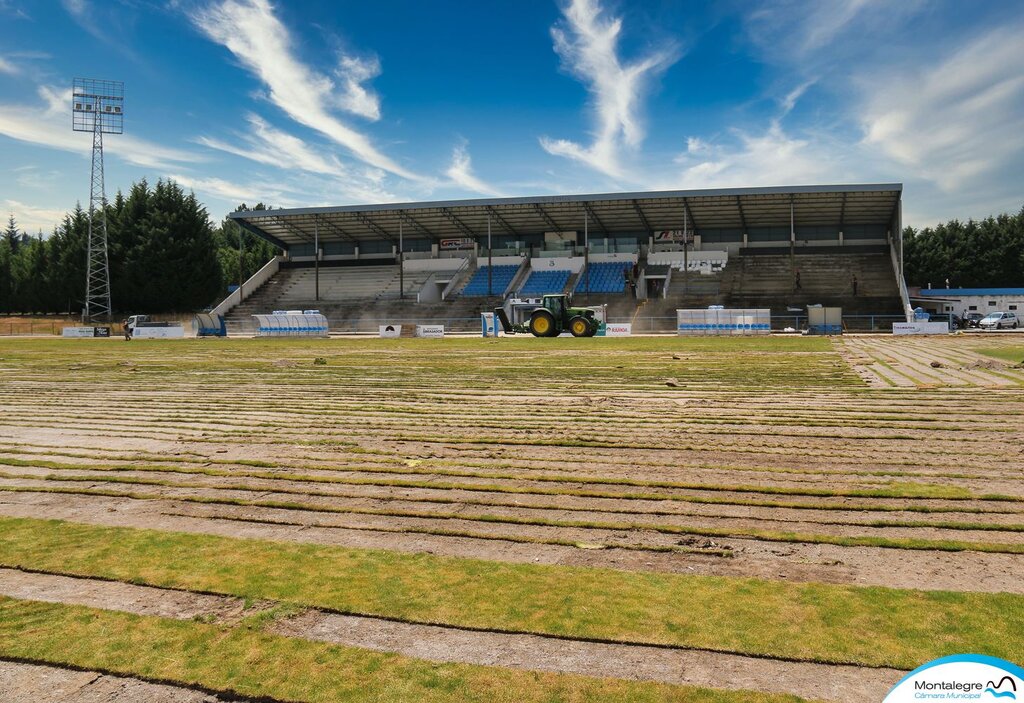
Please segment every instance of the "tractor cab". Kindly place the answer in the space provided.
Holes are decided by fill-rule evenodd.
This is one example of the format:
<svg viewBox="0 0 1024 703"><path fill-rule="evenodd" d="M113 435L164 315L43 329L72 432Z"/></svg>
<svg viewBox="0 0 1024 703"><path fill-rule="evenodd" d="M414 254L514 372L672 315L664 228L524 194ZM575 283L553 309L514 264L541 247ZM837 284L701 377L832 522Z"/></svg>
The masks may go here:
<svg viewBox="0 0 1024 703"><path fill-rule="evenodd" d="M567 295L560 294L558 295L544 295L542 299L542 307L547 310L553 315L555 319L561 321L561 326L567 326L568 322L567 311L571 302Z"/></svg>

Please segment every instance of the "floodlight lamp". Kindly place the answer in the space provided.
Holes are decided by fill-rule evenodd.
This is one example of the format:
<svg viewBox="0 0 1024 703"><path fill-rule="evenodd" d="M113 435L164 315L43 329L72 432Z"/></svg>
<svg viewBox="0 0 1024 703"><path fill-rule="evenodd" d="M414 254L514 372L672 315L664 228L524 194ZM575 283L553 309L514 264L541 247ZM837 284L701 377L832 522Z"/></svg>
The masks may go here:
<svg viewBox="0 0 1024 703"><path fill-rule="evenodd" d="M124 84L120 81L75 78L73 84L72 106L73 118L73 130L78 131L111 134L123 134L123 118Z"/></svg>

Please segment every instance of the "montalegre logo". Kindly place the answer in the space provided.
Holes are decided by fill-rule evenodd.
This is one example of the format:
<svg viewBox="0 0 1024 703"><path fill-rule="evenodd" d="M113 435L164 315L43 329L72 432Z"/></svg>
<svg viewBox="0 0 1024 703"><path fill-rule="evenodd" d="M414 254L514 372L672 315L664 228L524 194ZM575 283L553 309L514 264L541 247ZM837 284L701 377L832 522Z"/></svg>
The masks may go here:
<svg viewBox="0 0 1024 703"><path fill-rule="evenodd" d="M944 657L925 664L906 675L887 695L883 703L919 703L923 701L963 701L968 700L1009 702L1024 698L1024 669L1008 661L984 655L965 654Z"/></svg>

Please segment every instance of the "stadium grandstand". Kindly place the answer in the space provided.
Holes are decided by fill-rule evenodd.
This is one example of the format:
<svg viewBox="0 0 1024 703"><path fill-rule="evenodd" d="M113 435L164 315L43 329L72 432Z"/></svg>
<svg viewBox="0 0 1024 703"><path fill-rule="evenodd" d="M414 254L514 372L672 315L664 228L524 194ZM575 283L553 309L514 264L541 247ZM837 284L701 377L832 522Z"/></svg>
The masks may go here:
<svg viewBox="0 0 1024 703"><path fill-rule="evenodd" d="M716 305L770 308L779 328L793 324L808 305L840 306L850 328L881 327L904 316L908 301L901 273L901 184L854 184L573 195L242 211L229 216L247 231L276 245L283 252L214 309L226 316L229 332L246 332L253 314L280 309L318 309L328 318L332 331L375 331L377 324L411 322L446 324L449 329L479 329L479 314L511 298L530 299L549 293L572 293L580 305L607 305L610 321L633 321L637 329L673 330L675 309Z"/></svg>

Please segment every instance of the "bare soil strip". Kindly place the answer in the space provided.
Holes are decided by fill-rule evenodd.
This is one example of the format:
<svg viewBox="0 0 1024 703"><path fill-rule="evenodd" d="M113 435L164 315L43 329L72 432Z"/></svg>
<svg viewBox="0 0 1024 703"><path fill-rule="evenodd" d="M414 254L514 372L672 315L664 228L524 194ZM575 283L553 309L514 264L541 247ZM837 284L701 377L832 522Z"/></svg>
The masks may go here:
<svg viewBox="0 0 1024 703"><path fill-rule="evenodd" d="M269 630L280 635L395 653L432 661L461 663L710 687L755 690L770 693L787 693L809 699L847 701L853 696L879 701L903 673L897 670L791 662L687 649L598 643L530 635L518 635L396 622L382 619L307 610L293 617L273 621ZM100 580L25 572L0 568L0 595L185 620L197 618L227 623L258 611L244 608L239 599ZM5 684L0 672L0 693Z"/></svg>
<svg viewBox="0 0 1024 703"><path fill-rule="evenodd" d="M215 703L243 700L236 697L226 697L182 687L148 682L136 678L120 676L92 671L82 671L40 664L5 661L0 661L0 699L6 703Z"/></svg>
<svg viewBox="0 0 1024 703"><path fill-rule="evenodd" d="M410 533L346 529L331 522L336 516L324 514L319 521L304 512L220 506L216 508L163 501L127 501L123 499L87 496L0 492L0 514L12 517L51 518L104 526L132 527L260 539L437 554L507 562L615 568L630 571L654 571L731 576L745 576L799 582L818 582L933 590L1024 593L1024 582L1016 576L1020 555L971 552L933 552L812 544L779 544L737 539L711 539L715 546L731 546L734 557L726 558L688 553L639 552L617 548L595 549Z"/></svg>

